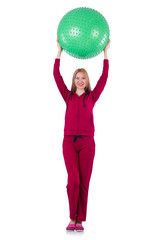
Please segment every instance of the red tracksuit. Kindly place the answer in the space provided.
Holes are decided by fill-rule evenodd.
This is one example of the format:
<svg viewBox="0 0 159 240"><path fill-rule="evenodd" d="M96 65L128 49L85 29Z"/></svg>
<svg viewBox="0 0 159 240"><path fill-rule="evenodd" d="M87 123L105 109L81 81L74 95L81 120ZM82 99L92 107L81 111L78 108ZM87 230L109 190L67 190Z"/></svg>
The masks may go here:
<svg viewBox="0 0 159 240"><path fill-rule="evenodd" d="M94 133L95 131L93 113L93 108L95 103L98 99L104 88L108 78L109 62L108 58L103 60L103 70L102 74L95 87L92 91L86 92L79 96L75 92L71 92L67 87L64 82L59 70L60 66L60 59L56 57L54 65L53 74L58 88L66 104L64 135L62 147L63 147L63 154L68 176L67 187L66 185L68 195L70 214L70 218L79 221L86 221L89 184L93 166L93 162L95 154L95 148Z"/></svg>

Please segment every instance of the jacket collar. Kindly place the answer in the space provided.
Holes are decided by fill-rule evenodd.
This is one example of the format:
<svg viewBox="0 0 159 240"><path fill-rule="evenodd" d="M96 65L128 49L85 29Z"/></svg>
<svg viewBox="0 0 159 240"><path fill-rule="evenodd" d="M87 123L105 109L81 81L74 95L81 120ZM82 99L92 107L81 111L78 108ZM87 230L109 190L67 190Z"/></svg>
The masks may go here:
<svg viewBox="0 0 159 240"><path fill-rule="evenodd" d="M86 90L83 94L79 95L74 91L73 92L74 95L81 96L87 94L87 92Z"/></svg>

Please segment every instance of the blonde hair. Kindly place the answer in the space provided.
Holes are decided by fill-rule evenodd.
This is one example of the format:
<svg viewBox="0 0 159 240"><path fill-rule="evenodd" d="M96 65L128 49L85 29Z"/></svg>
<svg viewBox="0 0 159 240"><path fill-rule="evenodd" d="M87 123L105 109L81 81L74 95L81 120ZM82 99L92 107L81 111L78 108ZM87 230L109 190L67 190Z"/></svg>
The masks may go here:
<svg viewBox="0 0 159 240"><path fill-rule="evenodd" d="M80 72L82 72L83 73L86 80L87 80L87 81L85 89L84 87L85 91L90 92L91 91L91 87L89 77L87 72L84 68L81 68L77 69L74 73L72 78L72 82L71 91L73 91L73 92L77 90L77 88L75 84L75 81L74 81L76 77L76 74Z"/></svg>

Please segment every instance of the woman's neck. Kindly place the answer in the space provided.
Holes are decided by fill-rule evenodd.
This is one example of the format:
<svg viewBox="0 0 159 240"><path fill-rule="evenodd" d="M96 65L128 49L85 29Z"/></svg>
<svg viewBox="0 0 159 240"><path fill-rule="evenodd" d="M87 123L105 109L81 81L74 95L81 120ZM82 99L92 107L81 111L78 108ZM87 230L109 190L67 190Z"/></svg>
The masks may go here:
<svg viewBox="0 0 159 240"><path fill-rule="evenodd" d="M81 95L86 91L83 89L81 90L77 89L76 92L76 94Z"/></svg>

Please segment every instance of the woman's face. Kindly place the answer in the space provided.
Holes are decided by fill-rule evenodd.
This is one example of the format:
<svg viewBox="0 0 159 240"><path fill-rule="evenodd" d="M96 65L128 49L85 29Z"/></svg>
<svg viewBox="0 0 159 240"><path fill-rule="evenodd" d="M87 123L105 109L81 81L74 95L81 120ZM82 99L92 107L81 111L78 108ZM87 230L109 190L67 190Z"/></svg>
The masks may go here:
<svg viewBox="0 0 159 240"><path fill-rule="evenodd" d="M82 90L86 87L87 81L83 73L82 72L78 72L76 75L75 79L75 83L76 87L80 90Z"/></svg>

